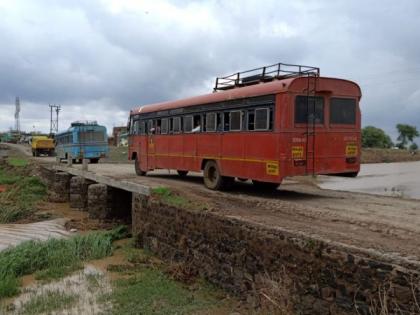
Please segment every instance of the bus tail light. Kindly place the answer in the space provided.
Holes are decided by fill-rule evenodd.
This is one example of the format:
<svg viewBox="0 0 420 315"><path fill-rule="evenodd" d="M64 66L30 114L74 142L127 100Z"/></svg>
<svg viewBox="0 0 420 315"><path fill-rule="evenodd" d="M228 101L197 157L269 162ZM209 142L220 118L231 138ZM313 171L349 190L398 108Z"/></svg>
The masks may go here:
<svg viewBox="0 0 420 315"><path fill-rule="evenodd" d="M306 164L306 160L294 160L294 166L296 167L301 166L305 166Z"/></svg>

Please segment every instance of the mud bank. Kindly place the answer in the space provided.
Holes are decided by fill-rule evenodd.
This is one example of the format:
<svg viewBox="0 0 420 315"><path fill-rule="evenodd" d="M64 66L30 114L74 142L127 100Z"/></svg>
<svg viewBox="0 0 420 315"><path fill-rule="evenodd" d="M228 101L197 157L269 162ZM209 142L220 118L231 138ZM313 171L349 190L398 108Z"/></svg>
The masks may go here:
<svg viewBox="0 0 420 315"><path fill-rule="evenodd" d="M420 265L415 258L403 257L390 251L379 252L357 243L346 244L313 234L309 235L294 226L258 223L245 213L258 211L249 203L242 201L242 215L220 211L215 208L197 211L168 206L155 196L134 191L137 186L130 184L125 191L120 181L88 172L86 174L72 170L73 174L49 169L43 171L53 199L58 195L67 201L73 198L80 205L88 205L89 216L104 220L119 214L125 216L131 212L133 233L139 246L150 250L167 261L180 263L188 273L198 275L248 301L256 307L271 307L275 312L281 310L293 314L411 314L420 314ZM218 193L219 201L227 205L232 196ZM299 210L292 203L282 202L283 207L291 206L289 217ZM315 218L310 218L304 226L316 225ZM356 232L335 230L342 235ZM262 201L254 207L264 207ZM270 200L274 207L278 203ZM214 193L206 191L206 196ZM381 238L382 244L388 240ZM95 183L95 177L101 181ZM333 199L336 204L340 199ZM83 177L86 181L74 176Z"/></svg>
<svg viewBox="0 0 420 315"><path fill-rule="evenodd" d="M255 306L271 304L275 308L287 310L292 314L379 314L386 309L390 314L400 310L402 314L418 314L420 310L416 302L420 297L420 286L419 265L405 261L394 261L378 255L346 246L325 241L286 230L269 228L234 218L207 212L197 212L171 207L144 196L135 195L133 199L133 231L139 246L145 247L166 260L183 262L188 269L202 276L211 282L251 301Z"/></svg>

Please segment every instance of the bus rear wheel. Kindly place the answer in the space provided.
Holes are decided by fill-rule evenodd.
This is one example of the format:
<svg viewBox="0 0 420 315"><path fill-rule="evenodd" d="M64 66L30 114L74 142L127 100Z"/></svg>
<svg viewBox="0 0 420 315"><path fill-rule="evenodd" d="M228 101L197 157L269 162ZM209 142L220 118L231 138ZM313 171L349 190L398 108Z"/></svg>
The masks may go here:
<svg viewBox="0 0 420 315"><path fill-rule="evenodd" d="M146 174L146 172L141 170L140 165L140 163L137 156L136 155L135 164L135 169L136 175L141 176L145 176Z"/></svg>
<svg viewBox="0 0 420 315"><path fill-rule="evenodd" d="M99 159L97 158L92 158L94 159L90 159L90 163L93 164L97 164L99 161ZM82 161L82 160L83 159L79 160Z"/></svg>
<svg viewBox="0 0 420 315"><path fill-rule="evenodd" d="M182 170L177 170L178 175L181 177L185 177L188 173L188 171Z"/></svg>
<svg viewBox="0 0 420 315"><path fill-rule="evenodd" d="M279 186L279 184L278 183L266 182L256 180L252 180L253 185L258 189L261 190L265 190L272 191L276 190Z"/></svg>
<svg viewBox="0 0 420 315"><path fill-rule="evenodd" d="M206 187L212 190L221 190L229 188L233 183L234 182L234 178L230 177L226 177L221 175L219 168L216 162L214 161L209 161L205 164L204 171L204 183Z"/></svg>

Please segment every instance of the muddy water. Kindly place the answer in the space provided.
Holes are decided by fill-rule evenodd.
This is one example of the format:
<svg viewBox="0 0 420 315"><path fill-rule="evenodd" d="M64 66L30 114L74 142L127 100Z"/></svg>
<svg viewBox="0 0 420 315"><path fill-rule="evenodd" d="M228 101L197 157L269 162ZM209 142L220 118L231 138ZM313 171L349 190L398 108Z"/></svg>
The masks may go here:
<svg viewBox="0 0 420 315"><path fill-rule="evenodd" d="M46 240L50 238L61 238L69 236L70 232L66 231L65 227L66 219L56 219L52 220L27 224L0 224L0 251L1 251L10 246L15 246L24 241L33 240Z"/></svg>
<svg viewBox="0 0 420 315"><path fill-rule="evenodd" d="M110 303L103 300L103 296L111 292L111 284L109 279L105 273L91 265L87 265L82 271L78 272L59 280L47 283L34 283L25 287L21 295L16 298L8 305L0 305L0 314L2 310L1 307L11 309L8 314L21 314L28 310L30 301L46 299L50 294L57 294L61 296L71 296L75 301L63 309L62 305L57 311L48 312L48 314L66 314L70 315L89 314L102 314L111 307Z"/></svg>
<svg viewBox="0 0 420 315"><path fill-rule="evenodd" d="M400 163L389 163L367 164L362 165L361 170L357 178L352 178L332 177L326 176L320 176L320 187L326 189L359 192L408 198L420 199L420 162L404 162Z"/></svg>

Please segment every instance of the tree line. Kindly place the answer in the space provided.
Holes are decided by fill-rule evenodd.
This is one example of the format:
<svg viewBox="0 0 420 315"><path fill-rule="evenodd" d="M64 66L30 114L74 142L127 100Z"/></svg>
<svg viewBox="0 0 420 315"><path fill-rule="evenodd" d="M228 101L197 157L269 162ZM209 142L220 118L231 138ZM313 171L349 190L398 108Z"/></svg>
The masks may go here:
<svg viewBox="0 0 420 315"><path fill-rule="evenodd" d="M411 151L417 151L418 145L414 141L414 139L420 136L419 132L416 126L412 126L407 124L397 124L396 128L398 132L397 142L398 143L394 144L389 136L382 129L372 126L367 126L362 129L362 146L366 148L389 148L396 147L400 149L407 149Z"/></svg>

